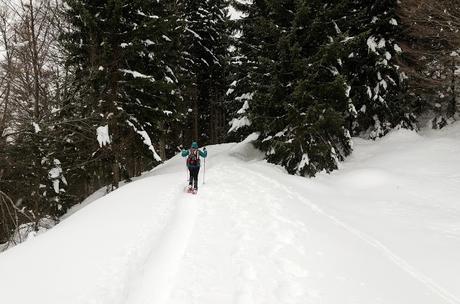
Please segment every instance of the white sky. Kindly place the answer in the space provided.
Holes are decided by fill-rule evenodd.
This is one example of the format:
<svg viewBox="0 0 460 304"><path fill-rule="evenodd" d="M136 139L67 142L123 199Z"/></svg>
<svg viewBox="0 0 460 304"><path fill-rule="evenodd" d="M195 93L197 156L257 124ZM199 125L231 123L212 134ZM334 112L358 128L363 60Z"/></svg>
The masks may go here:
<svg viewBox="0 0 460 304"><path fill-rule="evenodd" d="M236 10L233 6L229 6L229 10L230 20L235 20L240 19L244 16L242 12Z"/></svg>
<svg viewBox="0 0 460 304"><path fill-rule="evenodd" d="M234 20L240 19L245 16L244 15L242 12L238 11L232 6L230 4L229 9L230 20ZM252 0L236 0L240 3L246 4L250 4L254 1Z"/></svg>

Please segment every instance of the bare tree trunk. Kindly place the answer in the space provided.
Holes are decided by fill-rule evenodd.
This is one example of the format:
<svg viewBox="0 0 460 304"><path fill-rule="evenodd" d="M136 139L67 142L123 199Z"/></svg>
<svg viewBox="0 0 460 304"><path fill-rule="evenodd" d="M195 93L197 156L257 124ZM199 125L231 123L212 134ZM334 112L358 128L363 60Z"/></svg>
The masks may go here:
<svg viewBox="0 0 460 304"><path fill-rule="evenodd" d="M2 116L0 122L0 138L3 138L3 134L5 130L8 111L9 99L11 84L9 81L6 85L5 97L4 98L4 106Z"/></svg>
<svg viewBox="0 0 460 304"><path fill-rule="evenodd" d="M40 71L38 53L37 39L35 29L35 18L33 2L32 0L29 0L29 5L28 9L30 10L29 36L29 42L31 46L32 50L32 57L31 59L33 68L34 88L34 118L38 121L40 114Z"/></svg>
<svg viewBox="0 0 460 304"><path fill-rule="evenodd" d="M446 67L450 66L451 53L460 49L460 35L458 35L460 28L460 0L406 0L399 3L397 12L403 26L405 39L398 41L410 63L400 62L402 69L413 78L412 85L418 87L433 87L437 88L449 81L449 78L445 79L434 79L430 73L426 74L427 66L433 62L440 63Z"/></svg>
<svg viewBox="0 0 460 304"><path fill-rule="evenodd" d="M219 117L218 136L218 143L222 143L224 139L225 133L225 112L223 108L223 104L222 99L219 103Z"/></svg>
<svg viewBox="0 0 460 304"><path fill-rule="evenodd" d="M448 104L447 113L448 117L452 117L455 115L456 109L456 103L457 99L456 90L456 61L454 56L452 59L451 74L452 72L451 79L451 92L452 94L450 103Z"/></svg>
<svg viewBox="0 0 460 304"><path fill-rule="evenodd" d="M160 122L160 130L161 134L159 140L159 155L160 157L163 161L166 160L166 135L165 124L164 122Z"/></svg>
<svg viewBox="0 0 460 304"><path fill-rule="evenodd" d="M199 137L198 126L198 115L199 117L198 110L198 98L197 89L193 89L192 97L193 99L193 140L199 141L197 140L199 140L198 135Z"/></svg>
<svg viewBox="0 0 460 304"><path fill-rule="evenodd" d="M455 96L456 94L455 109L455 114L454 116L456 120L460 119L460 86L458 77L457 76L456 83L456 91Z"/></svg>
<svg viewBox="0 0 460 304"><path fill-rule="evenodd" d="M117 104L119 85L119 78L118 63L120 59L120 51L118 43L114 42L112 46L113 47L110 72L109 97L107 101L108 105L107 109L108 109L107 113L109 120L109 129L112 135L113 139L111 145L113 159L112 168L112 189L116 189L119 187L119 183L121 179L120 174L120 150L122 146L123 139L121 138L119 126L118 125L117 108L116 104Z"/></svg>
<svg viewBox="0 0 460 304"><path fill-rule="evenodd" d="M7 116L9 108L9 100L11 89L12 75L12 61L13 51L10 47L9 42L7 36L7 16L5 15L0 16L1 20L0 29L0 33L3 38L3 46L6 53L6 75L5 79L6 81L6 85L5 94L3 99L4 101L4 105L0 122L0 138L2 138L5 128L6 128Z"/></svg>
<svg viewBox="0 0 460 304"><path fill-rule="evenodd" d="M214 96L211 96L209 104L210 104L210 125L209 123L210 131L210 142L211 144L215 144L216 142L216 121L217 117L216 112L216 104Z"/></svg>

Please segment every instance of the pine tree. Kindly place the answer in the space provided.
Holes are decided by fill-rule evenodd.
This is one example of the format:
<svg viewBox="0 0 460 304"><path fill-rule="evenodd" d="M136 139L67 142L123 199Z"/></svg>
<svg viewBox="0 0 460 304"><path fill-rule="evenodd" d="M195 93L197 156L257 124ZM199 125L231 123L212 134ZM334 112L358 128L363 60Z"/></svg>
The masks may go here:
<svg viewBox="0 0 460 304"><path fill-rule="evenodd" d="M396 0L366 2L354 0L327 1L279 0L266 0L238 6L248 15L239 23L242 34L238 47L238 59L252 64L241 67L234 75L233 85L229 95L229 109L233 114L231 131L236 131L234 137L240 139L251 132L257 132L259 136L255 143L266 155L268 161L282 165L291 173L311 176L320 171L330 172L338 167L338 163L351 153L352 146L350 133L376 138L397 127L415 128L415 117L405 90L405 76L397 64L401 49L396 43L400 30L396 12Z"/></svg>
<svg viewBox="0 0 460 304"><path fill-rule="evenodd" d="M152 138L158 139L159 152L162 160L172 155L176 149L170 144L174 143L175 134L171 134L174 129L181 121L184 110L179 94L177 72L179 40L179 30L177 24L177 17L174 13L174 3L165 1L160 2L150 1L139 1L139 6L129 14L132 24L130 42L126 44L125 50L127 53L125 62L127 69L122 70L126 77L124 85L126 110L131 118L128 123L143 137L146 131ZM139 74L146 75L140 77Z"/></svg>
<svg viewBox="0 0 460 304"><path fill-rule="evenodd" d="M409 96L405 94L406 84L406 76L400 69L398 63L401 49L397 43L398 38L401 34L401 29L396 11L398 5L396 0L363 2L359 1L345 1L341 3L340 7L344 14L343 18L337 19L337 29L343 33L343 46L348 52L341 60L343 64L343 71L352 103L357 110L353 115L348 117L349 127L353 134L367 133L371 138L383 136L390 130L396 127L415 128L415 118Z"/></svg>
<svg viewBox="0 0 460 304"><path fill-rule="evenodd" d="M182 56L183 60L181 78L183 96L189 105L188 118L188 127L193 126L187 136L188 140L192 139L200 140L201 144L221 142L223 136L225 121L223 103L226 90L227 57L228 39L228 19L226 9L228 5L227 0L208 0L204 1L186 0L180 2L179 8L183 32L180 39L182 46Z"/></svg>
<svg viewBox="0 0 460 304"><path fill-rule="evenodd" d="M232 1L232 6L239 11L243 13L246 17L236 20L231 23L232 36L231 43L231 51L229 55L230 61L230 73L227 81L228 85L226 96L225 106L227 114L231 119L227 136L227 140L232 141L242 141L253 132L249 118L249 107L256 89L262 85L259 69L258 60L259 54L265 49L262 47L268 40L270 34L262 23L265 22L266 12L260 1L258 5L236 1Z"/></svg>
<svg viewBox="0 0 460 304"><path fill-rule="evenodd" d="M255 22L247 30L243 30L243 38L265 33L259 43L252 46L253 53L256 49L256 54L248 54L257 60L251 76L257 86L252 87L254 94L246 109L252 130L259 133L259 138L255 143L266 155L268 161L282 165L291 173L311 176L320 171L324 170L328 172L337 168L338 162L351 152L350 138L344 126L344 115L348 110L348 102L343 78L338 71L338 58L340 51L336 41L332 38L334 27L330 21L333 11L321 1L259 1L254 4L257 8L258 15Z"/></svg>
<svg viewBox="0 0 460 304"><path fill-rule="evenodd" d="M105 182L110 181L113 187L117 187L120 179L139 174L146 163L162 161L156 150L160 147L164 158L166 153L166 136L168 131L178 118L177 80L174 71L177 43L175 20L172 13L174 3L170 2L112 0L108 1L67 0L68 8L67 14L72 29L63 37L68 53L68 64L75 67L75 84L78 88L78 99L71 101L85 112L83 116L90 124L94 139L89 142L85 151L91 153L93 169L85 168L90 172L94 171ZM108 136L98 143L95 139L97 130L102 131L108 130ZM140 163L133 163L134 158ZM104 160L99 163L94 160Z"/></svg>

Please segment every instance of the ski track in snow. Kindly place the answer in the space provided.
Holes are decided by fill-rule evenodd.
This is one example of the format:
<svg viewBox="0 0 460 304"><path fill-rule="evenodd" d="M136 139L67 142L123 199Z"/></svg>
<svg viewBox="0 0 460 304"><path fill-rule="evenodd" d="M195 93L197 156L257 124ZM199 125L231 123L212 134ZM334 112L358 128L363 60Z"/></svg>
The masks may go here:
<svg viewBox="0 0 460 304"><path fill-rule="evenodd" d="M283 215L281 202L287 198L301 202L309 207L316 216L325 218L354 237L371 247L411 277L448 303L453 304L460 303L459 299L399 256L378 240L326 212L290 186L273 177L250 168L234 158L231 164L218 165L208 171L209 179L213 181L202 187L198 195L180 194L175 203L176 208L159 239L155 243L140 273L132 285L126 303L133 304L155 303L160 304L228 303L237 304L272 303L326 303L320 291L310 286L308 282L313 274L305 266L313 259L312 254L303 245L309 245L301 240L309 237L309 229L303 222L294 221ZM252 218L252 214L262 213L266 219L261 227L261 218ZM335 279L345 281L349 278L337 274ZM232 188L227 189L221 185L233 183ZM319 251L314 255L321 256L323 252ZM321 277L321 272L315 275Z"/></svg>
<svg viewBox="0 0 460 304"><path fill-rule="evenodd" d="M163 303L167 300L174 283L174 279L184 253L193 231L197 213L196 200L196 196L188 195L181 196L175 203L176 209L168 223L165 227L161 236L154 244L146 262L143 266L141 272L132 287L126 302L131 304L154 303Z"/></svg>
<svg viewBox="0 0 460 304"><path fill-rule="evenodd" d="M305 257L305 249L300 246L294 246L297 233L308 233L303 224L290 221L278 214L277 210L281 209L281 205L273 199L275 193L264 193L258 184L248 177L237 181L238 193L257 194L263 195L261 200L267 200L275 202L266 206L258 204L260 200L256 196L243 200L234 193L235 189L224 189L208 192L208 188L216 187L227 184L234 177L236 171L245 172L242 167L219 166L209 173L215 184L204 187L199 197L199 203L202 207L198 228L193 239L199 241L191 245L183 261L182 272L178 276L178 284L168 303L226 303L245 304L260 303L260 297L272 303L292 303L307 294L306 286L299 284L295 278L306 278L310 273L292 259L283 256L280 252L284 250L291 251L301 259ZM251 211L244 210L243 205L253 211L260 212L267 217L266 226L260 227L260 222L251 218ZM225 201L226 203L219 206L219 212L211 211L210 206ZM205 284L207 290L203 290L195 282L208 281L213 284ZM265 237L264 247L260 248L254 241ZM224 233L220 238L213 234L215 228ZM240 172L236 177L241 178ZM270 274L274 270L276 274ZM266 234L268 229L268 239Z"/></svg>
<svg viewBox="0 0 460 304"><path fill-rule="evenodd" d="M219 176L233 176L237 179L244 177L244 182L252 189L257 189L261 181L280 192L285 196L295 198L307 205L316 213L328 219L335 224L367 244L378 250L382 255L412 277L441 298L447 303L458 304L460 300L454 295L417 269L378 240L329 214L305 197L266 174L262 174L254 170L249 170L245 167L233 164L231 168L220 167L213 170L218 170L219 174L215 174L214 178L218 184L225 185L227 181L219 179ZM243 249L248 247L245 243L254 240L249 232L255 228L241 223L248 217L247 212L243 212L233 226L244 226L244 233L238 237L235 243L239 245L238 251L231 258L232 265L242 270L236 275L236 281L243 280L233 293L236 297L234 304L254 304L253 288L257 288L255 282L259 274L252 264L243 259L238 259L242 254ZM308 290L307 286L298 283L298 280L285 279L277 282L268 290L277 290L273 303L295 303L300 298L315 302L320 299L318 293L313 290ZM295 229L284 229L284 235L276 234L274 245L268 250L270 259L285 246L293 242L294 231L300 231L307 232L306 228L277 214L276 210L282 207L276 203L268 213L274 220L275 226L279 231L278 223L286 223L290 225L294 225ZM277 258L275 263L280 271L285 275L300 278L309 276L309 272L289 259ZM184 291L180 289L176 294L176 299L167 303L205 303L213 301L193 300L192 291L181 298L177 294ZM267 194L265 187L254 194L264 197L260 201L271 200L278 195L271 193ZM251 189L240 188L235 191L242 193ZM227 193L223 190L224 195L232 196L232 192ZM301 248L300 255L304 254L305 249ZM228 202L228 196L221 200ZM232 204L238 204L233 199ZM217 196L216 202L220 201ZM254 183L255 179L259 183ZM245 199L245 204L249 203Z"/></svg>
<svg viewBox="0 0 460 304"><path fill-rule="evenodd" d="M426 275L419 271L376 239L329 214L300 194L277 180L254 170L250 170L240 165L233 164L229 166L221 166L208 173L217 185L224 185L229 183L229 176L237 180L238 188L234 188L230 191L223 189L219 193L205 187L199 197L199 203L207 209L214 203L225 202L230 206L223 214L229 214L231 223L227 223L228 227L238 228L240 234L224 242L237 244L233 254L223 253L228 256L219 256L219 263L227 264L223 273L233 273L228 269L233 269L234 278L224 278L220 292L216 281L211 281L213 285L205 285L210 289L217 289L212 292L210 290L199 292L199 286L193 286L194 281L207 280L196 273L198 269L187 269L195 266L199 255L206 255L205 250L213 250L213 245L208 242L216 237L210 237L206 246L201 246L196 249L192 248L183 263L187 264L178 285L170 301L164 303L212 303L216 301L223 303L247 304L258 303L296 303L304 301L318 302L321 298L318 290L308 289L308 284L302 283L301 278L306 278L310 276L309 271L298 264L294 261L279 254L284 248L306 259L305 250L302 246L293 246L301 242L296 239L296 234L301 233L308 235L308 230L302 222L294 222L276 212L282 208L279 202L283 196L293 198L309 206L313 212L329 220L363 242L378 250L382 255L400 268L406 273L429 289L448 303L455 304L460 303L459 299ZM268 227L269 233L273 233L274 243L266 248L251 248L250 242L254 241L253 231L258 229L250 223L249 211L240 211L235 214L236 209L231 207L240 204L237 198L230 199L237 193L247 193L247 197L243 202L247 210L250 201L248 196L253 195L258 198L254 204L261 201L272 201L267 210L263 210L262 206L257 206L272 222ZM259 257L269 269L276 269L278 274L263 286L258 281L261 276L251 257ZM202 267L212 269L220 266L207 264L212 258L202 260ZM216 228L208 224L200 233ZM228 285L231 281L236 282L233 290L229 290ZM182 279L191 273L195 274L192 280ZM275 193L267 192L267 184L270 188L275 189ZM258 290L257 301L254 300L254 290ZM260 181L265 181L265 187L260 189ZM262 250L262 252L253 252L247 253L251 250ZM200 216L200 220L207 221L206 217ZM214 224L222 225L222 221L218 221ZM201 239L197 234L193 239ZM275 291L271 295L267 290ZM214 291L215 297L210 296ZM261 295L265 301L260 300ZM279 225L284 225L283 230ZM207 240L201 240L204 244ZM209 189L210 193L206 194Z"/></svg>
<svg viewBox="0 0 460 304"><path fill-rule="evenodd" d="M39 298L40 303L117 304L401 304L460 304L457 282L455 251L460 248L458 219L460 210L455 203L460 175L453 169L448 170L459 158L460 147L445 139L438 139L428 150L420 145L421 137L401 130L387 139L393 148L380 153L379 167L370 167L371 160L382 147L374 143L360 143L366 148L357 151L347 165L352 168L312 180L287 175L280 168L261 161L254 149L244 144L227 144L211 147L206 176L207 181L195 196L183 192L183 185L176 185L185 172L182 158L176 157L135 182L129 184L78 211L49 232L6 252L0 256L0 293L8 304L23 304ZM410 175L405 182L395 181L395 175L407 174L395 165L392 172L384 169L395 161L406 162L418 152L423 153L413 167L425 179L417 179ZM437 155L439 149L448 151L447 160L438 159L430 165L424 163L430 154ZM414 145L407 154L400 143L406 141ZM378 188L395 193L389 196L373 191ZM22 266L26 271L21 275L15 275ZM451 130L458 133L455 138L460 138L460 128ZM430 248L441 245L438 252ZM379 225L389 226L378 230Z"/></svg>
<svg viewBox="0 0 460 304"><path fill-rule="evenodd" d="M257 175L261 179L283 188L286 192L296 197L301 201L308 205L314 211L329 219L337 225L342 227L363 241L378 249L381 253L398 266L414 278L424 284L428 288L445 300L449 303L454 304L460 304L460 299L438 284L433 280L418 270L392 251L378 240L342 221L326 212L318 206L303 196L273 179L254 171L253 173Z"/></svg>

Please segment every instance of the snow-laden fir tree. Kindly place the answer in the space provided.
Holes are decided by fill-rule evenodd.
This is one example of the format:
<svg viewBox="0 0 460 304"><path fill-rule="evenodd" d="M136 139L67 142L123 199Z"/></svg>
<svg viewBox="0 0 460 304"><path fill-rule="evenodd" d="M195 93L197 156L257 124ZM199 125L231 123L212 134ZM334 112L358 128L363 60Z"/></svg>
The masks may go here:
<svg viewBox="0 0 460 304"><path fill-rule="evenodd" d="M127 13L130 19L130 30L131 36L127 42L122 43L125 59L124 63L125 67L119 70L123 73L123 89L125 109L129 116L128 124L139 134L152 153L154 146L159 148L159 154L162 160L175 154L176 134L172 133L181 122L184 110L177 85L179 80L176 75L178 67L179 30L177 24L177 18L173 1L138 1L138 7ZM152 145L148 144L149 139L145 136L151 137Z"/></svg>
<svg viewBox="0 0 460 304"><path fill-rule="evenodd" d="M254 85L252 98L244 108L244 113L236 119L241 119L244 115L250 120L250 128L260 135L255 143L266 155L268 161L282 165L291 173L311 176L320 171L324 170L328 172L337 168L338 162L351 152L351 145L349 133L344 127L344 116L350 110L344 78L339 71L340 64L337 60L341 55L341 51L333 23L333 14L337 13L331 6L321 1L259 1L253 3L253 11L258 13L257 21L250 24L248 29L242 29L242 40L251 35L263 35L258 44L252 45L251 52L257 52L251 55L257 61L251 75Z"/></svg>
<svg viewBox="0 0 460 304"><path fill-rule="evenodd" d="M230 23L231 37L231 44L229 52L229 75L227 80L228 88L226 93L225 104L226 111L231 119L228 126L227 139L231 141L242 141L252 132L251 123L248 117L249 104L253 97L255 88L260 87L257 81L261 77L256 77L258 69L258 55L267 33L265 32L264 27L258 24L264 21L263 10L256 5L242 1L233 1L231 5L245 17L243 18L234 20Z"/></svg>
<svg viewBox="0 0 460 304"><path fill-rule="evenodd" d="M240 6L248 16L239 22L242 35L240 43L238 58L255 63L250 67L240 67L241 76L236 76L231 89L233 120L230 130L241 136L253 131L260 135L255 144L264 151L268 160L284 166L292 174L311 175L324 170L328 172L337 168L338 162L351 152L352 147L350 134L363 135L373 138L384 136L390 129L400 127L415 128L415 119L405 88L406 77L397 64L402 50L396 41L401 31L396 13L397 1L360 1L352 0L330 1L306 1L300 0L286 1L266 0ZM240 103L239 108L234 105Z"/></svg>
<svg viewBox="0 0 460 304"><path fill-rule="evenodd" d="M180 76L182 88L182 94L189 107L187 128L191 129L187 137L199 140L201 144L220 142L223 138L225 126L225 114L223 106L226 89L227 57L228 41L228 18L227 14L228 0L206 0L202 1L190 0L178 1L178 7L182 32L180 38L183 64L181 64L182 71Z"/></svg>
<svg viewBox="0 0 460 304"><path fill-rule="evenodd" d="M342 2L337 6L342 12L342 16L337 16L335 21L337 33L342 35L342 46L347 52L343 58L339 58L345 78L350 103L354 108L351 114L348 118L349 128L354 135L365 134L372 138L383 136L392 129L397 127L410 128L416 128L414 115L406 90L406 76L400 68L398 58L401 54L402 50L397 41L401 34L400 22L396 12L398 4L396 0L372 1L360 1L351 0Z"/></svg>
<svg viewBox="0 0 460 304"><path fill-rule="evenodd" d="M163 157L165 153L165 134L178 115L175 68L175 54L177 38L175 34L175 21L172 16L173 1L132 1L120 0L102 1L68 0L66 14L71 29L62 37L68 52L68 64L74 68L75 76L75 84L78 88L75 99L70 102L79 108L87 122L82 128L88 128L93 135L87 141L84 150L88 158L84 171L105 183L110 181L113 187L117 187L120 179L136 175L152 161L162 161L157 152L159 146L163 146ZM162 138L164 145L159 145Z"/></svg>

